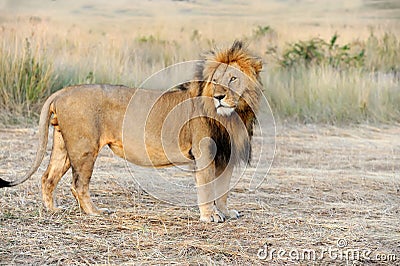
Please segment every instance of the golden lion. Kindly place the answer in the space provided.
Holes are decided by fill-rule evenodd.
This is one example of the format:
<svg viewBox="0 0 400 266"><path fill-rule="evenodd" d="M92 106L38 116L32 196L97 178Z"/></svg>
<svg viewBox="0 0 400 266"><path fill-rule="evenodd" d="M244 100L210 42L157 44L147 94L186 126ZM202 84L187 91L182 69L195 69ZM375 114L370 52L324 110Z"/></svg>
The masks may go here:
<svg viewBox="0 0 400 266"><path fill-rule="evenodd" d="M22 179L10 182L0 179L0 187L11 187L24 182L36 172L45 154L50 122L54 129L54 139L50 162L42 178L42 195L45 207L50 210L56 210L53 194L58 182L71 166L73 176L71 190L82 210L88 214L99 214L103 210L97 209L90 198L89 183L96 158L101 148L107 144L115 154L135 164L143 166L164 167L179 164L194 163L200 213L200 220L207 222L223 222L227 217L238 218L239 212L227 209L227 200L233 167L242 161L250 161L251 139L261 92L261 85L259 74L262 68L261 60L251 55L240 41L235 41L232 48L210 52L198 67L195 80L155 97L155 91L111 85L81 85L64 88L49 97L42 108L39 125L39 146L34 164ZM129 104L134 93L139 93L138 101ZM163 124L168 124L170 129L179 128L171 131L163 129ZM185 122L181 115L183 111L188 118ZM131 116L127 107L134 109ZM183 104L179 112L174 109ZM130 129L123 132L123 127Z"/></svg>

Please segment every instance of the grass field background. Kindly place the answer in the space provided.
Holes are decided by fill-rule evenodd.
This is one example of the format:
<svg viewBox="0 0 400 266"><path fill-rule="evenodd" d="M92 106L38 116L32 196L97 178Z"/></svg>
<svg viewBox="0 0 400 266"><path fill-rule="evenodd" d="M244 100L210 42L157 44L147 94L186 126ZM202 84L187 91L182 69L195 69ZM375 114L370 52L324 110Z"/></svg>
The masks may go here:
<svg viewBox="0 0 400 266"><path fill-rule="evenodd" d="M114 83L137 86L150 75L174 63L199 58L201 53L215 47L229 46L235 39L247 40L250 49L264 60L265 64L262 76L264 91L277 118L290 121L336 123L383 122L400 122L400 45L399 34L400 4L396 1L281 1L160 1L60 1L4 1L0 2L0 77L0 120L6 125L36 121L38 112L43 101L50 93L68 85L80 83Z"/></svg>

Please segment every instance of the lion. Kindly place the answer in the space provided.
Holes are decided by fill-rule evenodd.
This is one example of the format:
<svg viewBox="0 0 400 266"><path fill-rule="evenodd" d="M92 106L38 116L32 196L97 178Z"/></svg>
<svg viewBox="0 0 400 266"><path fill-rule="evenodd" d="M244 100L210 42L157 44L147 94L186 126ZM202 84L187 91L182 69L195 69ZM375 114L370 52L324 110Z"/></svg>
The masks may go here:
<svg viewBox="0 0 400 266"><path fill-rule="evenodd" d="M242 41L235 41L230 48L211 51L204 56L194 74L194 81L190 81L164 93L118 85L77 85L64 88L51 95L45 102L41 111L39 125L39 145L34 163L22 179L14 181L6 181L0 178L0 187L10 187L20 184L29 178L36 172L44 157L46 149L50 124L54 127L53 144L50 160L46 170L41 179L43 203L47 210L56 211L54 191L58 183L68 169L72 168L72 180L71 191L84 213L96 215L107 210L97 208L91 200L89 189L89 185L97 155L106 144L118 156L140 166L165 167L181 164L193 164L201 222L223 222L229 218L240 218L239 211L228 209L227 202L233 169L242 162L249 163L251 154L251 140L261 93L260 71L262 70L262 60L250 54ZM132 97L136 92L138 96L136 102L131 102ZM170 129L179 128L171 131L163 128L163 124L168 124ZM184 122L182 117L188 118Z"/></svg>

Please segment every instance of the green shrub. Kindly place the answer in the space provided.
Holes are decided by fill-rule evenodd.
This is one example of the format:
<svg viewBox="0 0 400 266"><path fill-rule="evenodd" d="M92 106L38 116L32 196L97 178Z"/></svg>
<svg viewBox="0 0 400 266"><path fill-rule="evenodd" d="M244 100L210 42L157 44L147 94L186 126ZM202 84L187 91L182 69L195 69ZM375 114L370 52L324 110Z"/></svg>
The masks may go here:
<svg viewBox="0 0 400 266"><path fill-rule="evenodd" d="M329 42L327 42L320 38L313 38L307 41L299 41L290 45L283 53L282 56L278 55L277 57L280 65L285 68L290 68L298 66L323 65L327 65L336 68L344 69L351 67L359 67L363 66L365 54L365 49L353 49L350 44L341 45L337 44L338 35L336 34L332 36Z"/></svg>

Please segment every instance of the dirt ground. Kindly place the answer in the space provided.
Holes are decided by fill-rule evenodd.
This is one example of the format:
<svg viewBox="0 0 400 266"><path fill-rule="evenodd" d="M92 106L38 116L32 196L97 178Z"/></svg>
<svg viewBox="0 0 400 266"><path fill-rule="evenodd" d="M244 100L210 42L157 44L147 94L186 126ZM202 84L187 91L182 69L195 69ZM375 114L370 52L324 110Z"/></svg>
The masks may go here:
<svg viewBox="0 0 400 266"><path fill-rule="evenodd" d="M198 222L199 216L197 208L173 206L156 200L139 189L126 170L124 160L114 157L108 149L102 152L97 162L91 185L92 195L97 206L116 210L113 214L95 217L81 214L69 190L71 178L70 172L62 179L56 192L58 204L64 206L63 210L57 213L46 213L42 206L40 191L40 176L45 169L45 162L32 178L20 186L0 190L0 264L174 264L184 265L211 264L249 265L265 264L310 265L331 264L335 265L400 264L400 126L374 126L364 125L340 128L331 126L299 125L280 125L277 129L277 149L275 159L269 175L260 188L252 193L245 190L240 182L232 192L230 204L244 215L240 219L218 224L206 224ZM36 129L0 129L0 175L6 179L12 179L23 174L30 166L36 151Z"/></svg>

